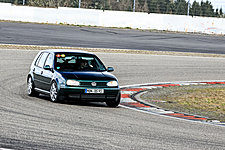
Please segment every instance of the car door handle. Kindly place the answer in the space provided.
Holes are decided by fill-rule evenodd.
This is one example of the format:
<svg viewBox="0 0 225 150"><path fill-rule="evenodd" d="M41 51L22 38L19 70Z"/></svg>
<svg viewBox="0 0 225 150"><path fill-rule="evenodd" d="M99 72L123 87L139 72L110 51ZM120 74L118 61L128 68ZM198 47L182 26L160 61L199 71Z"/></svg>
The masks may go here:
<svg viewBox="0 0 225 150"><path fill-rule="evenodd" d="M41 74L43 74L43 71L41 71Z"/></svg>

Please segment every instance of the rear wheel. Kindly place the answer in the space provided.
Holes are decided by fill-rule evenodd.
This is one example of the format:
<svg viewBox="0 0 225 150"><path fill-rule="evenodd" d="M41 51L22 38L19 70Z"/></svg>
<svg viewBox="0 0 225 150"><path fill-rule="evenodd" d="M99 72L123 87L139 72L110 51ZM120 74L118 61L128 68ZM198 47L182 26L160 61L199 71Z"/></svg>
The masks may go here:
<svg viewBox="0 0 225 150"><path fill-rule="evenodd" d="M61 98L59 93L58 90L57 83L56 82L52 82L50 90L50 98L52 102L58 102L62 100L62 98Z"/></svg>
<svg viewBox="0 0 225 150"><path fill-rule="evenodd" d="M34 83L31 77L28 77L27 84L27 92L29 96L38 96L38 92L37 92L34 90L35 86L34 88Z"/></svg>
<svg viewBox="0 0 225 150"><path fill-rule="evenodd" d="M121 95L120 92L115 100L112 100L106 102L106 103L108 107L117 107L120 103Z"/></svg>

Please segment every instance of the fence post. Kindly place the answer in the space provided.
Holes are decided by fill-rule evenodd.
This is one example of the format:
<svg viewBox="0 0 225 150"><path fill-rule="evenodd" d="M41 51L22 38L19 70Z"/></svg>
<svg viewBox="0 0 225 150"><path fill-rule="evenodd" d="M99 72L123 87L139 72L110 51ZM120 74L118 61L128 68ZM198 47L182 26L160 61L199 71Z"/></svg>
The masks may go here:
<svg viewBox="0 0 225 150"><path fill-rule="evenodd" d="M187 16L189 16L190 10L190 0L188 0L188 5Z"/></svg>
<svg viewBox="0 0 225 150"><path fill-rule="evenodd" d="M78 8L82 7L81 6L81 0L79 0L79 3Z"/></svg>
<svg viewBox="0 0 225 150"><path fill-rule="evenodd" d="M135 0L134 0L133 5L133 12L135 12L135 6L136 8L135 4Z"/></svg>

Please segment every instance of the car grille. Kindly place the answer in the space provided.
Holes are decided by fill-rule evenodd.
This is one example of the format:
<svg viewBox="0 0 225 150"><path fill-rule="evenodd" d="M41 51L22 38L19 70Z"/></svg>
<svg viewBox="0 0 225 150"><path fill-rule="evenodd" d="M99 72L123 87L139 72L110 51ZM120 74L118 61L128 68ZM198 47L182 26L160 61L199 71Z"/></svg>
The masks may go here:
<svg viewBox="0 0 225 150"><path fill-rule="evenodd" d="M96 82L96 86L99 87L106 87L107 86L107 82ZM92 87L91 83L93 82L80 82L80 86L88 86Z"/></svg>
<svg viewBox="0 0 225 150"><path fill-rule="evenodd" d="M106 95L102 94L104 95L100 94L69 94L68 97L74 99L94 99L92 100L97 99L116 99L116 96L118 95Z"/></svg>
<svg viewBox="0 0 225 150"><path fill-rule="evenodd" d="M81 99L105 99L106 96L104 95L87 95L81 94Z"/></svg>

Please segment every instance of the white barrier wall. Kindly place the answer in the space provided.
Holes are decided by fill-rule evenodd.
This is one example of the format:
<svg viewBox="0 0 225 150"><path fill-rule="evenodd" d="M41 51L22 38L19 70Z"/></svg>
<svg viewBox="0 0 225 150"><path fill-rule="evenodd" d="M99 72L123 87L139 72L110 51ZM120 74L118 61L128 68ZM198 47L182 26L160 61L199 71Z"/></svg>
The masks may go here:
<svg viewBox="0 0 225 150"><path fill-rule="evenodd" d="M160 14L151 14L135 12L113 11L106 11L89 9L69 8L59 7L61 8L45 8L22 6L17 6L6 3L0 3L0 20L7 20L28 22L47 23L54 23L58 24L61 23L65 24L84 25L98 26L109 27L126 27L142 29L147 29L166 30L170 31L191 32L197 32L211 34L225 34L225 18L196 17L176 15Z"/></svg>

